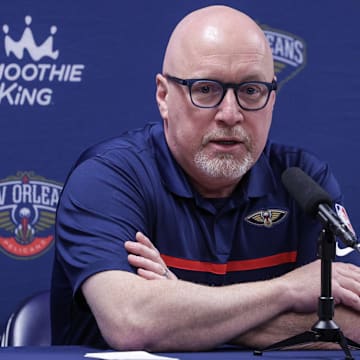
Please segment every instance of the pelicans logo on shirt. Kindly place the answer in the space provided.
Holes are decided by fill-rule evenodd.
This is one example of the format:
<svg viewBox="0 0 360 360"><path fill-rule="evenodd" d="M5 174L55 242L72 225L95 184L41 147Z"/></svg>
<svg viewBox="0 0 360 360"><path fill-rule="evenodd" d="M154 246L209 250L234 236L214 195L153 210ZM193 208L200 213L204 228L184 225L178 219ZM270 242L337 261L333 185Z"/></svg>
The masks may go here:
<svg viewBox="0 0 360 360"><path fill-rule="evenodd" d="M269 228L276 224L278 224L285 219L287 213L288 212L280 209L268 209L266 210L261 210L254 213L246 217L245 220L249 223L258 226L263 226Z"/></svg>
<svg viewBox="0 0 360 360"><path fill-rule="evenodd" d="M54 240L53 229L55 221L55 212L59 199L62 185L56 182L46 179L31 172L20 172L15 176L10 176L4 179L0 180L0 250L8 256L19 259L27 259L37 257L44 253L50 246Z"/></svg>

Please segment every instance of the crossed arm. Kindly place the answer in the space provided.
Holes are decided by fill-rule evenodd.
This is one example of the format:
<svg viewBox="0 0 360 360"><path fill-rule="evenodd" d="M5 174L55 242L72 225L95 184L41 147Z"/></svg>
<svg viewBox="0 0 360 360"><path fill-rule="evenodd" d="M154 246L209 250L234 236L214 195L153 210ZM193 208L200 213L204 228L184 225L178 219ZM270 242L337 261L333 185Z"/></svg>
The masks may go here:
<svg viewBox="0 0 360 360"><path fill-rule="evenodd" d="M251 347L262 347L309 329L317 319L316 311L320 285L320 265L318 261L302 267L276 279L219 287L209 287L178 280L174 274L170 272L164 277L166 267L157 250L143 234L137 233L135 242L127 242L125 246L129 253L129 262L138 269L138 275L120 271L108 271L91 276L81 287L104 337L110 346L116 349L145 349L154 351L205 350L227 342L234 342ZM360 339L359 321L360 317L360 268L350 264L335 263L333 267L333 295L337 306L335 319L346 335L359 343Z"/></svg>

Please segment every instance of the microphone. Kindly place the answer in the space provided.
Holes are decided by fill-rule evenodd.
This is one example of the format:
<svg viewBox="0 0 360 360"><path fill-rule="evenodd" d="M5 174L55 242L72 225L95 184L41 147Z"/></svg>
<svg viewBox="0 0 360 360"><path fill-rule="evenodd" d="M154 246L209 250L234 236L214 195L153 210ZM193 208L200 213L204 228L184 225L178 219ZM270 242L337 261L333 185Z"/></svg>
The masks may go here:
<svg viewBox="0 0 360 360"><path fill-rule="evenodd" d="M340 218L331 207L333 203L329 194L315 181L298 167L290 167L284 171L281 178L286 189L304 211L307 214L314 218L318 218L323 225L327 227L348 246L360 252L360 245L355 234Z"/></svg>

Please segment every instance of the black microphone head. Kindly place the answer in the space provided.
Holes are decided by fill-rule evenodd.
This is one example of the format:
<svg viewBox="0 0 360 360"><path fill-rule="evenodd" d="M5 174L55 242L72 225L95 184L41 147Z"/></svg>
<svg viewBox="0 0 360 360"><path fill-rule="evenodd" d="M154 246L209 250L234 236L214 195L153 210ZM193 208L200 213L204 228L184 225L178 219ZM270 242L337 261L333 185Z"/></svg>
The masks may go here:
<svg viewBox="0 0 360 360"><path fill-rule="evenodd" d="M318 208L319 204L323 203L327 204L331 206L333 202L332 201L329 194L316 182L314 180L298 167L290 167L283 172L282 177L282 181L285 187L290 194L297 202L302 209L308 214L315 218L318 212Z"/></svg>

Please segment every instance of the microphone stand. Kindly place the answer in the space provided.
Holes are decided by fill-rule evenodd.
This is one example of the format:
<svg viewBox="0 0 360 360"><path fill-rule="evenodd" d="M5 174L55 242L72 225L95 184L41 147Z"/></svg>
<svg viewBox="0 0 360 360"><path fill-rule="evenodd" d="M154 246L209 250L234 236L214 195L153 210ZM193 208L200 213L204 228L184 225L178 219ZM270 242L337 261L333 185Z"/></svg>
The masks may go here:
<svg viewBox="0 0 360 360"><path fill-rule="evenodd" d="M331 342L338 343L341 347L346 355L345 360L354 360L351 354L348 345L355 348L360 349L360 345L344 336L339 326L333 321L334 309L334 300L332 296L331 281L332 262L335 258L336 248L336 241L335 236L327 227L321 230L319 238L319 254L321 257L321 294L318 303L318 321L312 326L311 330L304 332L273 344L263 349L253 351L254 355L262 355L263 351L278 350L287 347L312 342Z"/></svg>

